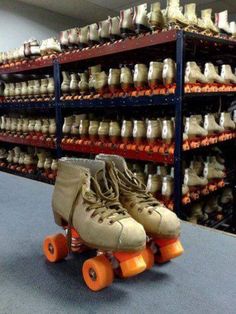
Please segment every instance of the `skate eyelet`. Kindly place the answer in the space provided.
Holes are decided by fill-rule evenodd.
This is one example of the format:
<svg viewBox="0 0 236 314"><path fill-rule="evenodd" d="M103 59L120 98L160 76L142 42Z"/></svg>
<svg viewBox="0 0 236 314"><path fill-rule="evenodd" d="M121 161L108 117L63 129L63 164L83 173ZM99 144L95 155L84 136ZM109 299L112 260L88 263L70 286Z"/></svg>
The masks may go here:
<svg viewBox="0 0 236 314"><path fill-rule="evenodd" d="M99 218L98 222L101 223L103 223L103 219L101 218Z"/></svg>
<svg viewBox="0 0 236 314"><path fill-rule="evenodd" d="M148 210L148 214L150 214L150 216L153 212L154 211Z"/></svg>
<svg viewBox="0 0 236 314"><path fill-rule="evenodd" d="M109 223L110 225L114 224L114 221L110 220Z"/></svg>
<svg viewBox="0 0 236 314"><path fill-rule="evenodd" d="M138 212L142 213L141 212L144 210L142 208L138 208Z"/></svg>

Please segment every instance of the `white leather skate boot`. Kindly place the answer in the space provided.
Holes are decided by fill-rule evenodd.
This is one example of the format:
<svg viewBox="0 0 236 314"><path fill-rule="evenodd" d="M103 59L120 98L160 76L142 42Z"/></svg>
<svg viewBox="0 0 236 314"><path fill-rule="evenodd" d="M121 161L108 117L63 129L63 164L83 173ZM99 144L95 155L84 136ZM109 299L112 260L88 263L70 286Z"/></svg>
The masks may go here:
<svg viewBox="0 0 236 314"><path fill-rule="evenodd" d="M201 10L201 19L198 20L198 26L205 31L203 32L208 35L212 33L215 34L219 33L219 30L215 25L212 20L212 9L203 9L205 10Z"/></svg>
<svg viewBox="0 0 236 314"><path fill-rule="evenodd" d="M120 39L121 35L120 24L120 17L118 16L114 17L109 17L109 33L111 41L114 41Z"/></svg>
<svg viewBox="0 0 236 314"><path fill-rule="evenodd" d="M99 22L99 28L98 32L99 36L99 40L101 43L105 43L105 42L109 41L110 37L109 29L110 25L109 19L102 21Z"/></svg>
<svg viewBox="0 0 236 314"><path fill-rule="evenodd" d="M69 47L73 48L77 48L79 45L79 28L73 28L69 30L68 39Z"/></svg>
<svg viewBox="0 0 236 314"><path fill-rule="evenodd" d="M224 83L224 79L217 73L215 66L211 63L206 63L205 66L204 71L204 75L206 78L208 83Z"/></svg>
<svg viewBox="0 0 236 314"><path fill-rule="evenodd" d="M65 71L62 71L62 79L61 90L63 95L69 95L70 91L70 77L69 72Z"/></svg>
<svg viewBox="0 0 236 314"><path fill-rule="evenodd" d="M204 137L208 135L208 131L202 127L200 125L198 122L196 117L192 116L186 118L185 127L185 133L189 139L197 137Z"/></svg>
<svg viewBox="0 0 236 314"><path fill-rule="evenodd" d="M215 14L216 27L217 26L221 34L224 34L231 35L231 31L230 26L228 20L228 10L225 10L223 11Z"/></svg>
<svg viewBox="0 0 236 314"><path fill-rule="evenodd" d="M184 16L188 23L186 30L191 31L196 31L198 27L198 19L196 13L196 4L194 3L189 3L184 6Z"/></svg>
<svg viewBox="0 0 236 314"><path fill-rule="evenodd" d="M188 186L189 187L205 186L209 183L208 182L207 178L202 177L198 176L194 170L190 168L186 168L188 169L185 169L184 180L184 184Z"/></svg>
<svg viewBox="0 0 236 314"><path fill-rule="evenodd" d="M161 30L164 26L164 20L163 15L161 10L161 6L160 2L156 2L151 4L151 9L149 13L148 14L148 21L153 31L154 30Z"/></svg>
<svg viewBox="0 0 236 314"><path fill-rule="evenodd" d="M157 88L159 86L163 83L162 78L163 67L163 63L161 62L157 62L151 61L149 65L148 76L148 83L150 88L153 89Z"/></svg>
<svg viewBox="0 0 236 314"><path fill-rule="evenodd" d="M225 172L221 170L214 168L216 167L214 162L205 162L204 167L203 174L205 178L209 180L216 179L223 179L225 176Z"/></svg>
<svg viewBox="0 0 236 314"><path fill-rule="evenodd" d="M145 3L134 7L134 12L133 21L136 33L141 33L150 31L150 27L148 22L147 9L147 4Z"/></svg>
<svg viewBox="0 0 236 314"><path fill-rule="evenodd" d="M171 84L175 83L176 75L176 66L175 61L170 58L168 58L163 61L163 73L162 71L163 82L164 86L167 86Z"/></svg>
<svg viewBox="0 0 236 314"><path fill-rule="evenodd" d="M61 31L59 37L59 39L62 49L65 50L68 48L69 44L69 30L63 30L65 31Z"/></svg>
<svg viewBox="0 0 236 314"><path fill-rule="evenodd" d="M231 83L236 84L236 76L232 71L232 69L230 65L224 65L226 64L222 65L221 70L221 76L225 84L229 84Z"/></svg>
<svg viewBox="0 0 236 314"><path fill-rule="evenodd" d="M219 133L224 131L224 128L217 124L215 120L214 114L208 114L204 116L204 128L208 133L209 134Z"/></svg>
<svg viewBox="0 0 236 314"><path fill-rule="evenodd" d="M224 171L226 170L225 165L220 163L219 161L218 163L216 156L207 156L207 162L212 163L210 164L214 165L215 169L218 170Z"/></svg>
<svg viewBox="0 0 236 314"><path fill-rule="evenodd" d="M196 62L190 61L192 62L187 62L185 72L185 83L187 83L194 84L198 82L200 83L204 83L204 84L208 83L208 81L206 77L201 71L200 67L198 66Z"/></svg>
<svg viewBox="0 0 236 314"><path fill-rule="evenodd" d="M233 22L230 22L230 33L232 34L232 38L235 39L236 37L236 22L235 21L231 21Z"/></svg>
<svg viewBox="0 0 236 314"><path fill-rule="evenodd" d="M99 43L100 42L99 33L98 34L99 27L98 23L94 23L90 25L89 24L88 39L89 43L91 46Z"/></svg>
<svg viewBox="0 0 236 314"><path fill-rule="evenodd" d="M169 27L178 28L182 26L186 26L188 25L188 21L184 15L182 13L180 7L180 1L178 0L167 0L167 5L166 12L167 22Z"/></svg>
<svg viewBox="0 0 236 314"><path fill-rule="evenodd" d="M89 30L89 26L85 26L81 28L80 27L78 31L79 39L79 45L81 49L88 46L89 42L88 34Z"/></svg>
<svg viewBox="0 0 236 314"><path fill-rule="evenodd" d="M219 122L220 126L226 130L235 130L235 124L233 120L231 118L231 114L228 112L221 112L220 114L220 118Z"/></svg>
<svg viewBox="0 0 236 314"><path fill-rule="evenodd" d="M120 28L121 34L123 37L128 36L134 34L135 26L134 28L133 17L133 10L132 8L128 8L130 9L122 10L120 12Z"/></svg>
<svg viewBox="0 0 236 314"><path fill-rule="evenodd" d="M172 120L163 120L162 123L162 136L161 136L163 141L167 143L171 143L173 141L174 137L174 124Z"/></svg>

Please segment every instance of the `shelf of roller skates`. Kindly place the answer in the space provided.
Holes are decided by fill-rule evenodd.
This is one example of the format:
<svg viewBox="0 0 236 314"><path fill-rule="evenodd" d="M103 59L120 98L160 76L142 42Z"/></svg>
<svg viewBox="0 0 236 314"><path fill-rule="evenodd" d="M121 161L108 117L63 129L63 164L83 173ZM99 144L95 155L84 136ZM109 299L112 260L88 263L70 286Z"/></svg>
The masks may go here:
<svg viewBox="0 0 236 314"><path fill-rule="evenodd" d="M200 224L205 226L218 229L224 224L232 218L233 210L233 190L230 186L226 186L226 187L220 190L209 196L203 200L196 202L187 208L186 207L187 220L191 222L196 224Z"/></svg>
<svg viewBox="0 0 236 314"><path fill-rule="evenodd" d="M41 133L36 135L30 135L26 136L20 135L22 136L17 135L7 134L0 133L0 142L5 142L17 144L21 145L25 145L39 147L45 148L54 149L56 148L55 143L55 138L45 138Z"/></svg>
<svg viewBox="0 0 236 314"><path fill-rule="evenodd" d="M51 179L44 175L40 173L35 172L33 173L28 173L26 168L22 168L20 171L3 166L0 166L0 172L5 172L10 174L15 175L29 179L33 180L38 181L49 184L54 185L55 181L55 178Z"/></svg>
<svg viewBox="0 0 236 314"><path fill-rule="evenodd" d="M8 172L12 174L19 175L24 177L49 183L53 184L55 180L57 172L57 160L52 152L43 148L37 148L29 146L23 148L16 146L11 148L1 143L0 150L0 171Z"/></svg>
<svg viewBox="0 0 236 314"><path fill-rule="evenodd" d="M10 116L6 115L2 115L0 123L0 142L4 142L13 143L21 145L28 145L38 147L42 147L52 149L56 148L56 118L34 117L29 117L25 115L12 115Z"/></svg>
<svg viewBox="0 0 236 314"><path fill-rule="evenodd" d="M184 177L183 175L182 196L182 208L183 212L188 211L194 204L205 201L203 200L210 198L214 199L226 187L230 186L233 181L231 172L228 168L228 165L225 164L225 160L222 156L222 152L219 148L215 147L203 155L196 155L190 160L184 162L183 169ZM147 187L148 191L152 193L158 200L165 204L168 208L172 210L174 204L173 200L174 190L174 167L170 168L166 166L158 166L157 172L151 168L151 171L147 172L135 164L135 166L132 170L135 174Z"/></svg>
<svg viewBox="0 0 236 314"><path fill-rule="evenodd" d="M86 43L81 49L78 50L79 42L73 46L78 48L64 52L62 52L62 48L66 45L61 44L54 38L48 39L43 52L38 41L36 40L30 40L19 48L9 52L1 53L0 62L2 63L0 66L0 74L14 73L17 72L30 71L53 66L53 60L58 60L61 64L101 57L134 50L144 48L176 41L179 30L168 30L170 31L148 33L135 36L129 36L125 38L109 42L106 38L106 42L100 43L98 38L97 44L92 45L91 41ZM212 41L211 37L193 34L185 32L188 38L198 38L204 42ZM232 42L227 40L217 38L214 43L229 44ZM71 35L79 37L79 33ZM41 46L43 45L46 40L42 42ZM85 32L90 30L85 28ZM75 32L76 30L71 30Z"/></svg>
<svg viewBox="0 0 236 314"><path fill-rule="evenodd" d="M164 118L156 117L152 113L152 118L139 117L135 119L131 118L119 118L111 119L104 117L104 114L95 116L91 114L76 114L69 116L65 116L62 129L64 136L62 140L61 148L66 151L72 151L76 152L98 154L98 153L117 154L130 159L145 160L167 163L173 163L174 159L174 151L175 145L174 141L175 129L174 117L168 116ZM183 150L186 151L197 149L201 147L209 147L218 143L221 143L235 139L236 135L235 122L236 124L236 110L232 114L225 112L203 115L192 115L184 118Z"/></svg>

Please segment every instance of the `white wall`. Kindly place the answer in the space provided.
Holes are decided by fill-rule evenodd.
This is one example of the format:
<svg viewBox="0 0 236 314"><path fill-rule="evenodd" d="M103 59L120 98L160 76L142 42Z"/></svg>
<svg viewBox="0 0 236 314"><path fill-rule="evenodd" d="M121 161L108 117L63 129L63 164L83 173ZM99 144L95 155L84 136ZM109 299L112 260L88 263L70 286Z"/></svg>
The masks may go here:
<svg viewBox="0 0 236 314"><path fill-rule="evenodd" d="M60 30L68 29L68 28L80 25L82 24L82 21L78 21L75 19L65 16L53 13L53 12L25 4L12 0L0 0L0 51L4 51L12 48L16 48L20 46L24 41L32 37L39 39L39 40L58 35Z"/></svg>

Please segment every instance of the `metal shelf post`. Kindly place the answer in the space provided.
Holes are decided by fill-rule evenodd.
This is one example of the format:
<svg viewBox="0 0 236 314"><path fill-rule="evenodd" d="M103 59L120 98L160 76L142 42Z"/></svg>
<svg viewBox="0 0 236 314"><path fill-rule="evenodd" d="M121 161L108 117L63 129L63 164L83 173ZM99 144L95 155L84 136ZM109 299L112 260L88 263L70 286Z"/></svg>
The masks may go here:
<svg viewBox="0 0 236 314"><path fill-rule="evenodd" d="M182 204L182 185L183 181L182 166L182 157L183 153L182 149L183 139L183 107L184 85L184 75L185 53L185 36L183 31L179 31L177 35L176 48L176 62L177 66L176 85L176 91L175 114L175 141L174 164L174 210L177 215L181 218L183 218L183 211L181 210Z"/></svg>
<svg viewBox="0 0 236 314"><path fill-rule="evenodd" d="M57 157L60 158L62 157L61 141L62 139L62 112L60 99L61 93L60 71L60 65L58 61L59 60L54 60L53 65L53 70L55 89L55 99L56 127L56 149Z"/></svg>

